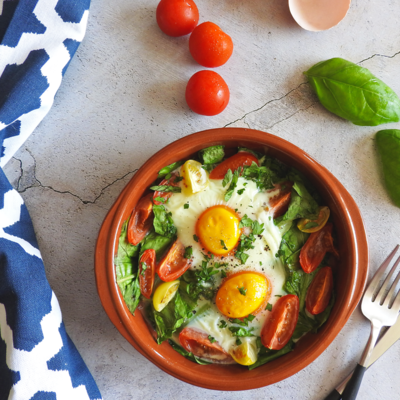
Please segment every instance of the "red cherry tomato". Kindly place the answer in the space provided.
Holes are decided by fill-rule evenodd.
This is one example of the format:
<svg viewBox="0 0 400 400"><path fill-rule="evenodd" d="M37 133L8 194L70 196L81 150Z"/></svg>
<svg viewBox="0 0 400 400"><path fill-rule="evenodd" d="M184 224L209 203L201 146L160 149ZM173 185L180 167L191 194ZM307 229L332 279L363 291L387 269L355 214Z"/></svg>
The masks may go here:
<svg viewBox="0 0 400 400"><path fill-rule="evenodd" d="M139 271L138 269L139 277L139 281L141 293L147 298L150 299L152 292L154 283L155 273L155 269L156 253L154 249L146 249L143 253L140 259L139 264Z"/></svg>
<svg viewBox="0 0 400 400"><path fill-rule="evenodd" d="M288 343L293 334L297 323L299 312L299 299L297 296L289 294L278 299L278 300L273 307L270 317L265 323L261 332L261 342L266 347L273 350L280 350Z"/></svg>
<svg viewBox="0 0 400 400"><path fill-rule="evenodd" d="M311 314L316 315L321 313L325 310L329 303L331 296L333 288L333 278L332 269L329 267L323 267L317 274L310 285L307 292L306 301L306 308Z"/></svg>
<svg viewBox="0 0 400 400"><path fill-rule="evenodd" d="M211 343L208 337L208 334L192 328L184 328L179 335L179 340L182 346L186 351L190 352L196 356L203 359L217 361L221 363L234 363L233 358L216 342Z"/></svg>
<svg viewBox="0 0 400 400"><path fill-rule="evenodd" d="M199 17L198 9L193 0L161 0L157 7L156 14L157 23L162 31L167 35L175 37L186 35L192 32L198 23Z"/></svg>
<svg viewBox="0 0 400 400"><path fill-rule="evenodd" d="M173 193L171 192L167 192L155 191L153 197L153 203L156 205L160 205L165 204L167 200L171 197ZM174 174L172 174L171 178L162 180L159 185L174 186L178 186L178 181L177 183L176 178L178 178L178 176ZM164 199L163 203L162 201L154 200L158 197Z"/></svg>
<svg viewBox="0 0 400 400"><path fill-rule="evenodd" d="M337 255L336 249L334 248L332 235L331 235L333 227L331 223L327 223L322 229L316 232L311 234L304 245L301 250L299 259L301 267L306 273L310 273L314 271L320 264L325 256L326 252L331 252Z"/></svg>
<svg viewBox="0 0 400 400"><path fill-rule="evenodd" d="M219 26L211 22L204 22L196 27L193 31L189 39L189 50L195 60L201 65L205 67L212 68L220 66L226 63L232 54L233 50L233 43L231 37L222 31Z"/></svg>
<svg viewBox="0 0 400 400"><path fill-rule="evenodd" d="M287 210L290 203L291 197L291 191L293 183L289 182L285 182L276 185L274 189L270 189L272 190L279 189L279 192L275 196L270 199L269 204L269 210L273 213L273 217L276 218L284 214Z"/></svg>
<svg viewBox="0 0 400 400"><path fill-rule="evenodd" d="M258 160L253 154L246 152L242 151L225 160L212 170L209 176L210 179L223 179L229 169L233 172L240 167L246 166L250 166L254 161L258 166Z"/></svg>
<svg viewBox="0 0 400 400"><path fill-rule="evenodd" d="M157 267L157 272L161 280L166 281L164 282L172 281L179 278L189 268L191 263L190 260L184 257L185 249L184 245L177 239L170 248L168 252L160 262Z"/></svg>
<svg viewBox="0 0 400 400"><path fill-rule="evenodd" d="M129 243L136 246L146 235L150 230L152 226L153 222L154 216L152 212L153 205L152 198L152 194L148 194L140 199L133 211L130 218L128 225L127 232L127 238Z"/></svg>
<svg viewBox="0 0 400 400"><path fill-rule="evenodd" d="M229 89L226 83L220 75L213 71L205 70L195 73L189 80L186 89L185 97L188 105L193 111L201 115L212 116L221 113L226 107L229 101L230 95Z"/></svg>

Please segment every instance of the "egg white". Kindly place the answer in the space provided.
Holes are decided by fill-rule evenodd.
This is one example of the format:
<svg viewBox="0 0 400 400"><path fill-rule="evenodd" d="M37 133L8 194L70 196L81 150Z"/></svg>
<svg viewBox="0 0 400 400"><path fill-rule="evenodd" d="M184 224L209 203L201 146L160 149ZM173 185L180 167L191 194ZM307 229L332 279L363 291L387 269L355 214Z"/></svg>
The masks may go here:
<svg viewBox="0 0 400 400"><path fill-rule="evenodd" d="M209 262L209 266L213 266L215 262L229 263L224 269L227 273L231 272L248 271L258 272L267 276L271 285L271 296L268 302L273 305L279 297L286 294L283 289L286 278L283 264L275 255L279 249L282 237L280 230L274 225L271 213L267 211L270 198L275 195L277 191L259 191L255 183L240 177L236 189L227 203L224 198L227 188L222 186L222 180L210 180L208 187L202 191L189 196L182 191L181 193L174 193L164 207L172 214L172 218L177 229L178 237L185 247L192 246L193 252L192 269L199 269L207 251L202 249L201 244L194 240L196 222L203 211L210 207L217 205L225 205L236 211L241 218L246 215L264 225L264 232L256 238L253 248L245 252L250 256L244 265L235 256L215 257ZM219 311L215 305L210 302L210 308L205 312L190 322L188 326L202 330L215 338L227 353L235 344L236 339L227 328L220 329L218 325L221 319L228 320ZM254 327L253 334L259 336L265 320L268 316L269 311L261 311L247 328ZM216 274L215 279L216 288L221 284L220 274ZM243 194L238 194L239 189L244 189ZM245 340L255 340L254 336ZM189 208L184 208L185 204L189 204Z"/></svg>

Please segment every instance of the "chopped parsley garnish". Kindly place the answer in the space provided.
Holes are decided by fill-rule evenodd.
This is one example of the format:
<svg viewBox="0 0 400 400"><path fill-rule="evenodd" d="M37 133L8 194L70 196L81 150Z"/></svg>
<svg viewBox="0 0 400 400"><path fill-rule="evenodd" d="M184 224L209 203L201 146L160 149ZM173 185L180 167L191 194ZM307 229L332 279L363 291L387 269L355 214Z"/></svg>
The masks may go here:
<svg viewBox="0 0 400 400"><path fill-rule="evenodd" d="M184 205L184 209L188 209L189 207L189 203L185 203Z"/></svg>
<svg viewBox="0 0 400 400"><path fill-rule="evenodd" d="M242 344L242 341L238 338L236 338L236 342L235 342L237 346L238 344L238 346Z"/></svg>
<svg viewBox="0 0 400 400"><path fill-rule="evenodd" d="M220 329L226 328L228 326L226 321L225 320L221 320L218 326Z"/></svg>
<svg viewBox="0 0 400 400"><path fill-rule="evenodd" d="M142 266L141 275L144 276L145 276L145 272L148 267L146 263L144 262L143 261Z"/></svg>
<svg viewBox="0 0 400 400"><path fill-rule="evenodd" d="M268 303L265 309L265 310L272 311L272 304L270 303Z"/></svg>
<svg viewBox="0 0 400 400"><path fill-rule="evenodd" d="M220 240L221 245L224 250L228 250L223 240Z"/></svg>
<svg viewBox="0 0 400 400"><path fill-rule="evenodd" d="M241 188L243 189L240 189L236 192L240 195L242 195L244 193L245 189L246 188Z"/></svg>
<svg viewBox="0 0 400 400"><path fill-rule="evenodd" d="M217 342L216 341L216 339L210 335L209 334L208 338L211 343Z"/></svg>
<svg viewBox="0 0 400 400"><path fill-rule="evenodd" d="M254 328L255 327L253 327L249 329L248 330L242 327L232 326L230 326L229 329L231 332L233 336L244 337L246 337L253 336L252 330L253 332Z"/></svg>
<svg viewBox="0 0 400 400"><path fill-rule="evenodd" d="M227 275L225 271L223 270L221 270L221 278L226 278Z"/></svg>
<svg viewBox="0 0 400 400"><path fill-rule="evenodd" d="M247 291L248 290L243 287L241 287L239 288L238 289L241 295L246 296Z"/></svg>
<svg viewBox="0 0 400 400"><path fill-rule="evenodd" d="M189 246L185 248L184 257L184 258L189 259L191 258L193 254L193 250L192 246Z"/></svg>
<svg viewBox="0 0 400 400"><path fill-rule="evenodd" d="M211 280L212 276L218 273L219 272L218 270L213 268L214 267L208 267L208 265L207 261L202 261L201 270L199 270L195 271L195 274L198 280L201 281L207 282L207 281Z"/></svg>
<svg viewBox="0 0 400 400"><path fill-rule="evenodd" d="M193 238L197 243L199 241L198 236L197 238L197 234L196 236L194 233Z"/></svg>
<svg viewBox="0 0 400 400"><path fill-rule="evenodd" d="M233 323L237 324L241 326L248 326L248 322L250 322L254 320L255 316L251 314L248 315L248 316L242 319L236 319L238 318L233 319L229 319L230 322Z"/></svg>

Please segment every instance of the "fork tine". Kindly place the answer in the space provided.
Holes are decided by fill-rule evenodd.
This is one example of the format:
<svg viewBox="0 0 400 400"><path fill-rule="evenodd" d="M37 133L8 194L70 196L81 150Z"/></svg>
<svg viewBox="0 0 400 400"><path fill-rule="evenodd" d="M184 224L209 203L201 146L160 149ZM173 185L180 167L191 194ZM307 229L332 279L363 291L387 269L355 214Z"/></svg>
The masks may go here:
<svg viewBox="0 0 400 400"><path fill-rule="evenodd" d="M383 305L385 308L385 306L392 309L396 309L398 306L399 310L397 311L400 311L400 297L398 293L396 297L395 298L395 293L397 286L397 285L400 280L400 272L399 272L396 277L387 295L387 296ZM397 265L400 261L400 256L398 260L397 261ZM394 301L392 300L394 297Z"/></svg>
<svg viewBox="0 0 400 400"><path fill-rule="evenodd" d="M390 280L392 276L396 270L398 265L400 262L400 256L396 261L388 274L379 291L374 301L376 301L381 304L382 304L386 297L389 301L384 303L387 307L389 304L391 298L392 300L393 293L396 285L392 285L391 290L390 296L388 292L388 291Z"/></svg>
<svg viewBox="0 0 400 400"><path fill-rule="evenodd" d="M373 298L376 292L378 291L379 287L379 283L386 269L395 255L399 247L399 245L397 245L387 258L385 260L379 268L375 274L373 278L365 292L364 297L365 298Z"/></svg>

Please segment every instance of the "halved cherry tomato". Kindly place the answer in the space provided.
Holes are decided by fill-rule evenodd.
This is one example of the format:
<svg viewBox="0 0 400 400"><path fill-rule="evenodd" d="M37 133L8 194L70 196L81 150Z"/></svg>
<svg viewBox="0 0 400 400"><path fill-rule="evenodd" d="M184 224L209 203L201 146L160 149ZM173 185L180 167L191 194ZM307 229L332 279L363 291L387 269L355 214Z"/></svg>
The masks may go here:
<svg viewBox="0 0 400 400"><path fill-rule="evenodd" d="M185 249L184 245L177 239L170 248L168 252L160 262L157 267L157 272L161 280L167 282L172 281L178 278L189 268L191 264L191 260L184 258Z"/></svg>
<svg viewBox="0 0 400 400"><path fill-rule="evenodd" d="M321 313L325 310L329 303L331 296L333 288L333 278L332 269L329 267L323 267L317 274L310 285L307 292L306 301L306 308L311 314L316 315Z"/></svg>
<svg viewBox="0 0 400 400"><path fill-rule="evenodd" d="M157 7L156 14L157 23L162 31L169 36L176 37L186 35L192 32L195 27L197 26L199 18L199 13L196 4L191 0L161 0Z"/></svg>
<svg viewBox="0 0 400 400"><path fill-rule="evenodd" d="M155 269L156 253L154 249L146 249L143 253L140 259L139 264L139 271L138 269L139 276L139 280L140 288L142 295L149 299L150 299L152 292L154 283L155 273Z"/></svg>
<svg viewBox="0 0 400 400"><path fill-rule="evenodd" d="M148 194L140 199L136 206L132 212L128 225L127 232L127 238L129 243L136 246L146 235L150 230L152 226L154 217L152 210L153 209L152 194Z"/></svg>
<svg viewBox="0 0 400 400"><path fill-rule="evenodd" d="M233 50L233 43L231 37L221 30L219 26L211 22L203 22L194 29L189 39L189 49L192 56L200 65L208 68L212 68L220 66L226 63L232 54Z"/></svg>
<svg viewBox="0 0 400 400"><path fill-rule="evenodd" d="M261 342L266 347L273 350L280 350L286 345L292 336L297 323L299 312L299 299L297 296L289 294L278 299L278 300L273 307L270 317L265 323L261 332Z"/></svg>
<svg viewBox="0 0 400 400"><path fill-rule="evenodd" d="M328 220L330 215L330 209L326 206L321 206L323 207L319 207L318 216L316 220L305 219L305 218L301 219L297 224L298 229L302 231L308 233L312 233L316 232L324 227Z"/></svg>
<svg viewBox="0 0 400 400"><path fill-rule="evenodd" d="M171 197L173 193L171 192L167 192L155 191L153 197L153 203L156 205L160 205L165 204L167 200ZM176 174L172 174L170 178L162 180L159 185L172 186L178 186L178 182L177 180L178 176ZM163 198L164 202L159 201L154 199L158 198L157 197Z"/></svg>
<svg viewBox="0 0 400 400"><path fill-rule="evenodd" d="M216 341L212 343L210 341L207 333L191 328L184 328L179 335L179 340L182 346L186 351L190 352L196 356L203 359L216 361L222 363L234 363L234 361L230 354L225 351Z"/></svg>
<svg viewBox="0 0 400 400"><path fill-rule="evenodd" d="M254 161L258 166L258 160L253 154L246 152L242 151L232 156L221 163L215 168L211 172L209 178L212 179L223 179L229 169L233 172L240 167L246 166L250 166Z"/></svg>
<svg viewBox="0 0 400 400"><path fill-rule="evenodd" d="M301 267L306 273L310 273L314 271L320 264L325 256L326 252L331 252L337 256L338 254L333 244L333 239L331 234L333 227L331 223L327 223L322 229L316 232L311 234L304 245L301 250L299 259Z"/></svg>
<svg viewBox="0 0 400 400"><path fill-rule="evenodd" d="M292 182L283 182L285 183L280 183L276 185L272 190L279 189L279 191L275 196L270 199L268 208L272 213L274 219L284 214L287 210L289 206L291 198L291 191L293 184Z"/></svg>

